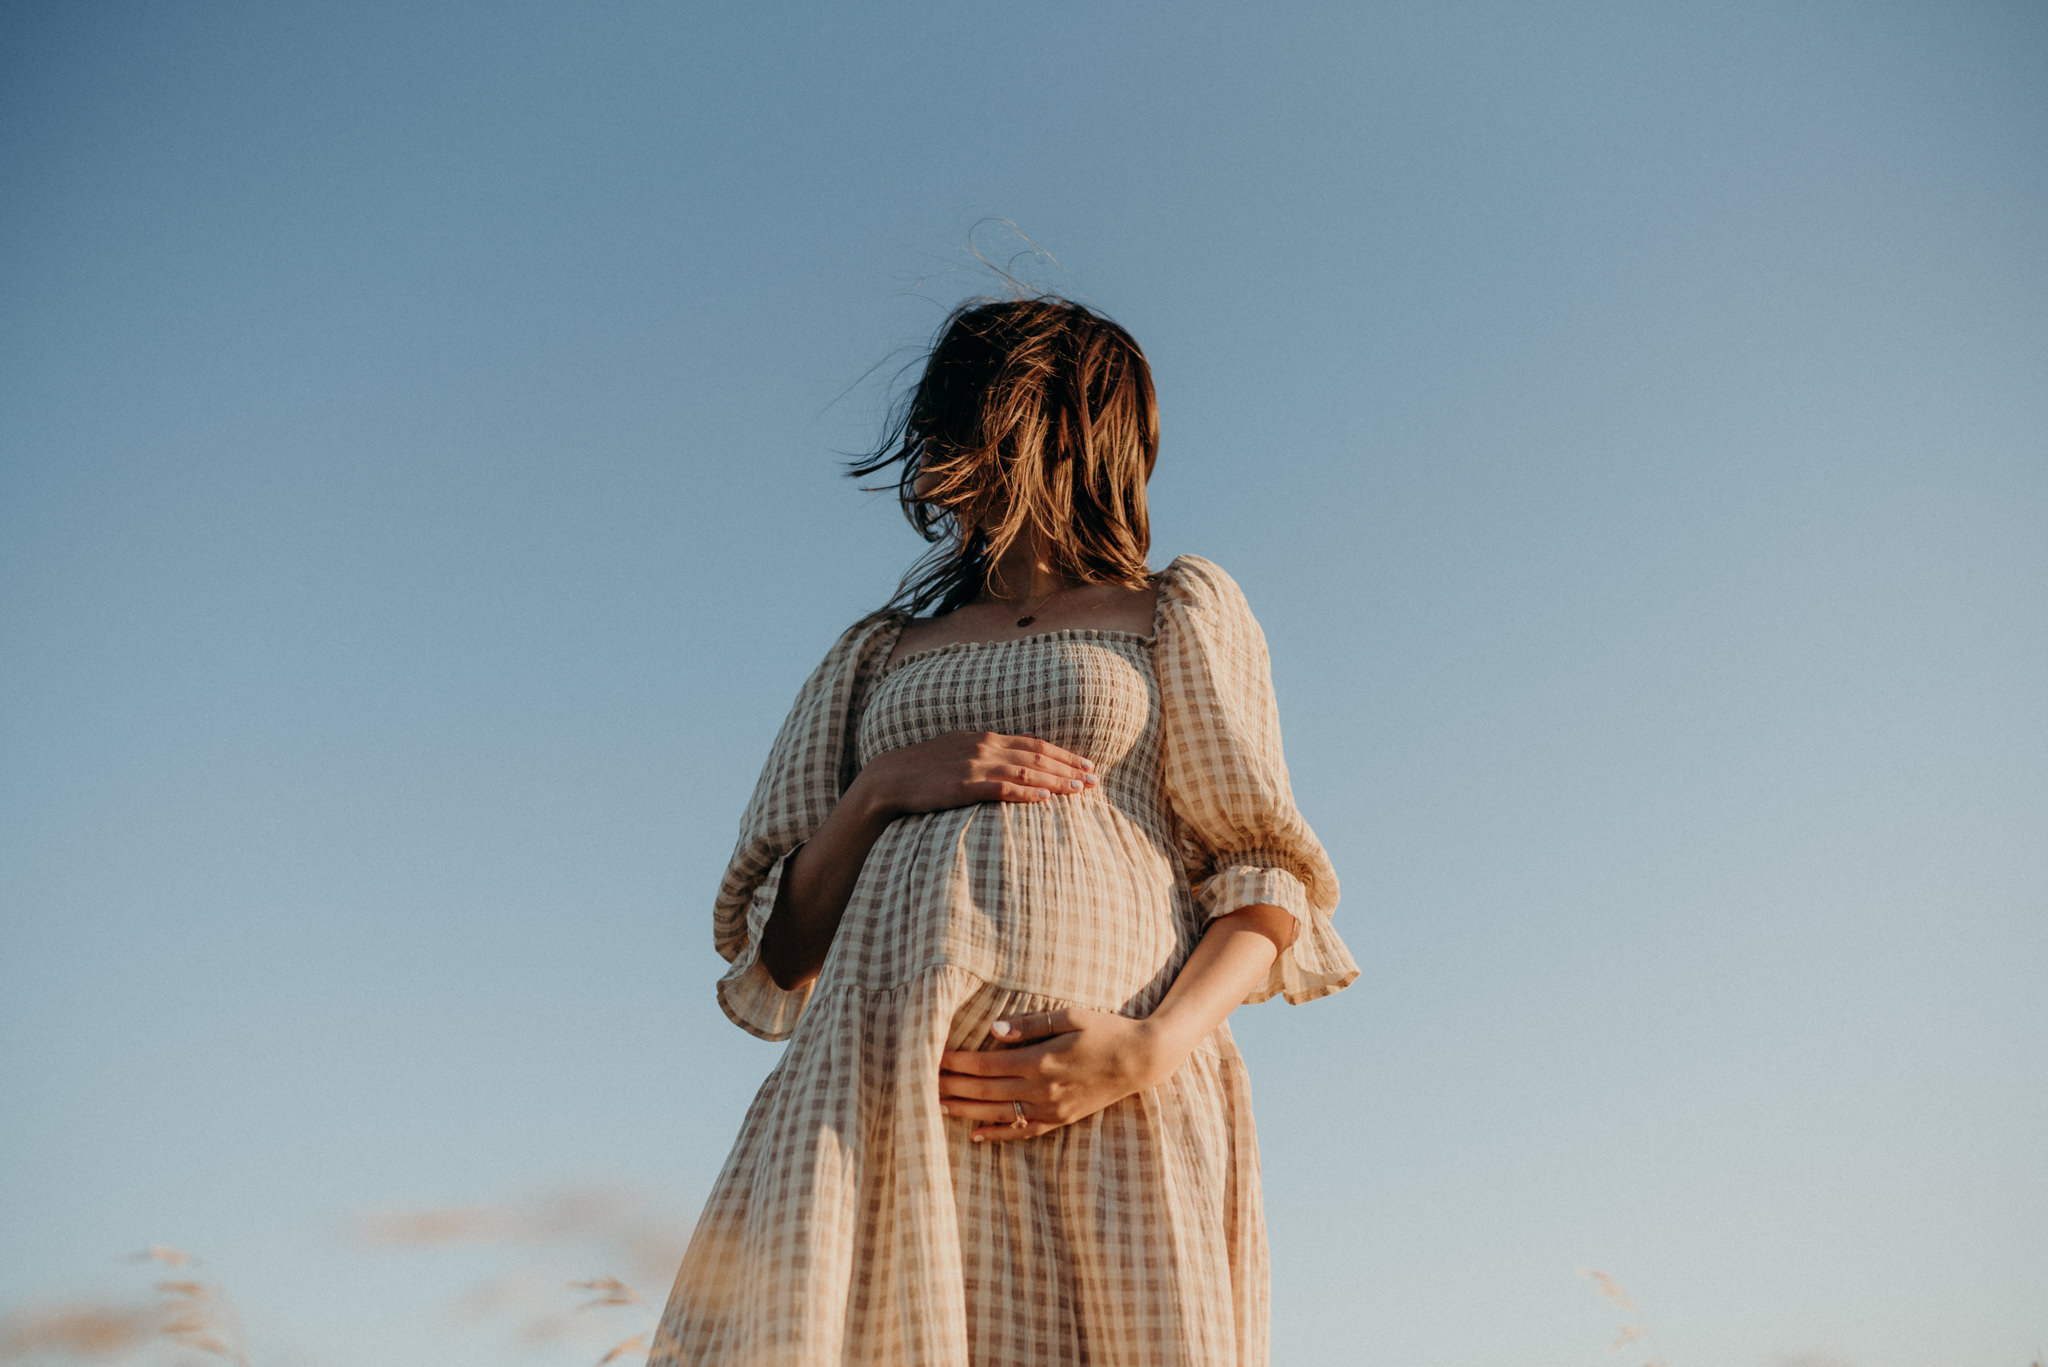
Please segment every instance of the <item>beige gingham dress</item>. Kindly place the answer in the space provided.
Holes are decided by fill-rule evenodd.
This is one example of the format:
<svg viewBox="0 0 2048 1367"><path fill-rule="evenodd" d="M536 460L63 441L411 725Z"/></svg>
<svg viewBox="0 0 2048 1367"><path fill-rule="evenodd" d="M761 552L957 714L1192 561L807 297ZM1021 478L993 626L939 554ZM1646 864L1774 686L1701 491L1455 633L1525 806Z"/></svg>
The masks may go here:
<svg viewBox="0 0 2048 1367"><path fill-rule="evenodd" d="M716 946L732 965L717 987L725 1012L750 1033L791 1042L756 1098L700 1218L650 1355L652 1367L1077 1367L1252 1367L1267 1361L1267 1265L1247 1076L1227 1026L1219 1027L1166 1082L1033 1140L970 1144L971 1123L942 1116L937 1104L940 1050L988 1047L995 1019L1072 1004L1143 1017L1160 1001L1210 918L1256 902L1283 905L1303 924L1252 1000L1308 1000L1341 990L1359 971L1328 921L1339 894L1333 868L1291 799L1263 636L1234 581L1206 559L1179 557L1162 574L1153 634L1083 628L921 650L884 668L906 619L881 613L848 629L802 689L756 786L715 909ZM987 803L896 819L872 848L816 983L782 992L756 958L785 857L816 830L859 767L877 754L955 729L1035 734L1094 760L1099 787L1038 804Z"/></svg>

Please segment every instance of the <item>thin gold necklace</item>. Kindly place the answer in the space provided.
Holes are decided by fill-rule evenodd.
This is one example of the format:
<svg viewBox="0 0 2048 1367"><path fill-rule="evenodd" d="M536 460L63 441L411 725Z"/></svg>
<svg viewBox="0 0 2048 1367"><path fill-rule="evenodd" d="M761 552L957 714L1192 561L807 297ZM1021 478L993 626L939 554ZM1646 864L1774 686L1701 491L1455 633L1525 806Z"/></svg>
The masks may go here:
<svg viewBox="0 0 2048 1367"><path fill-rule="evenodd" d="M1075 585L1067 584L1050 591L1034 603L1027 602L1025 613L1016 619L1016 626L1020 628L1029 627L1036 619L1038 610L1043 608L1051 599Z"/></svg>

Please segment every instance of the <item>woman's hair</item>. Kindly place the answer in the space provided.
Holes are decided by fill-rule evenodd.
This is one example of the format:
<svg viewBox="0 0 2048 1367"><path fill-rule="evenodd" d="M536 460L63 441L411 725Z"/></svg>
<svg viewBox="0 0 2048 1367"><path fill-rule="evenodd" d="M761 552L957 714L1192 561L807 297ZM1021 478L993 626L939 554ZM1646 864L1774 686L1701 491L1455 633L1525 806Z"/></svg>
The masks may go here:
<svg viewBox="0 0 2048 1367"><path fill-rule="evenodd" d="M955 309L940 328L918 382L903 399L878 449L850 467L858 478L898 464L895 487L905 515L934 548L908 571L890 605L911 613L948 612L973 600L988 586L993 564L1031 529L1045 537L1054 570L1074 581L1146 586L1149 533L1145 488L1156 459L1159 435L1157 407L1149 367L1140 346L1120 325L1084 306L1053 295L969 302Z"/></svg>

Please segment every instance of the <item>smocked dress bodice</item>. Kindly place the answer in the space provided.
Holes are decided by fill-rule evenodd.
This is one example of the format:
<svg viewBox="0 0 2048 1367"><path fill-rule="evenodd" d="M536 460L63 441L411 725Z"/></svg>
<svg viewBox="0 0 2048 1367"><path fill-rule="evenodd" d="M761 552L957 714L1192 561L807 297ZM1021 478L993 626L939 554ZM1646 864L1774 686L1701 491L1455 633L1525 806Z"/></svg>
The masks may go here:
<svg viewBox="0 0 2048 1367"><path fill-rule="evenodd" d="M1159 692L1149 638L1130 632L1067 630L1011 640L947 645L910 655L891 666L865 699L854 739L858 762L956 730L1032 734L1094 761L1096 787L1034 803L991 802L898 818L872 849L817 990L849 981L868 987L888 987L931 964L963 967L988 981L1104 1009L1141 1013L1156 1001L1199 933L1173 844L1170 812L1162 782Z"/></svg>

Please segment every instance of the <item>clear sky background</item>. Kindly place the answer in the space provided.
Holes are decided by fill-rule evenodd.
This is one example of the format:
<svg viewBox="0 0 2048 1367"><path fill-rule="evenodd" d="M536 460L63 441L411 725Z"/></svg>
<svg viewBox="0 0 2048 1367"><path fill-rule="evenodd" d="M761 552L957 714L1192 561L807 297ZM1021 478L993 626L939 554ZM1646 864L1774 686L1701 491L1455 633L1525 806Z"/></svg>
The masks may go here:
<svg viewBox="0 0 2048 1367"><path fill-rule="evenodd" d="M1199 551L1236 575L1268 629L1298 795L1345 879L1340 921L1365 975L1338 999L1237 1015L1257 1091L1275 1269L1275 1364L1599 1364L1624 1318L1575 1270L1604 1268L1632 1292L1672 1367L2019 1367L2048 1342L2048 8L2035 3L1175 5L389 4L13 4L0 23L0 1306L142 1289L124 1255L155 1241L190 1248L237 1298L262 1367L446 1367L592 1361L581 1345L513 1346L515 1312L452 1324L447 1309L480 1277L533 1257L589 1274L611 1250L367 1248L348 1231L361 1214L614 1188L669 1259L774 1056L718 1014L707 913L745 795L796 685L845 623L883 600L919 546L890 503L835 473L877 431L891 378L954 302L995 285L964 244L1008 260L1007 217L1060 260L1027 273L1107 309L1149 348L1164 410L1154 561Z"/></svg>

